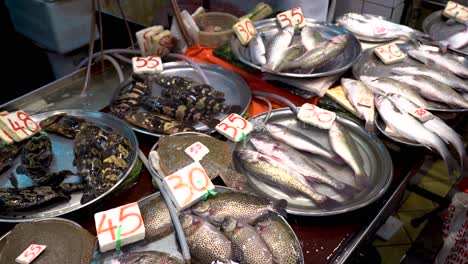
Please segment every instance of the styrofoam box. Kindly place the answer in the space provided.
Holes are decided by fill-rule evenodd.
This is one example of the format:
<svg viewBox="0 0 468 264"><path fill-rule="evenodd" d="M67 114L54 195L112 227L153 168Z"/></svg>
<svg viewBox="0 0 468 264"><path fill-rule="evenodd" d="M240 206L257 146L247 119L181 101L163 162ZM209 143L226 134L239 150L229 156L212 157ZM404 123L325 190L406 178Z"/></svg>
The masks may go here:
<svg viewBox="0 0 468 264"><path fill-rule="evenodd" d="M46 0L6 0L5 2L10 14L10 16L17 32L22 34L36 42L41 46L50 50L62 53L66 53L83 46L87 44L89 40L91 5L91 1L75 0L48 1ZM97 29L96 36L98 36Z"/></svg>

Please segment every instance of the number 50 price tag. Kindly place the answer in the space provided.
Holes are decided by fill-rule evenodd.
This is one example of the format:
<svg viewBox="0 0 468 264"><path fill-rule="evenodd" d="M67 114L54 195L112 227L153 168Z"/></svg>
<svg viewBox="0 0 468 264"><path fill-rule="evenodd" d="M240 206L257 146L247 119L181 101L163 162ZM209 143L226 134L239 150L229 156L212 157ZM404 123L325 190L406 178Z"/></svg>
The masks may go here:
<svg viewBox="0 0 468 264"><path fill-rule="evenodd" d="M94 215L97 234L101 253L128 244L141 240L145 238L145 228L138 204L135 202L105 211L97 213Z"/></svg>
<svg viewBox="0 0 468 264"><path fill-rule="evenodd" d="M233 29L238 38L242 45L247 45L257 33L255 28L253 24L250 19L246 18L244 18L237 23L233 25Z"/></svg>

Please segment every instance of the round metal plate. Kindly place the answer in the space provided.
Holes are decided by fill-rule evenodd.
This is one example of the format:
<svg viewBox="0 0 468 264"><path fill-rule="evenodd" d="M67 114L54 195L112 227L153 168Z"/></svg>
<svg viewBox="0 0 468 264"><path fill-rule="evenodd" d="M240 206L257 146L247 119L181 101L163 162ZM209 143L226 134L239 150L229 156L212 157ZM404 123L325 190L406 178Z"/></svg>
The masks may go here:
<svg viewBox="0 0 468 264"><path fill-rule="evenodd" d="M385 123L378 113L376 113L376 121L375 123L378 130L384 135L391 140L398 143L411 146L418 147L422 146L420 143L410 140L402 136L397 136L389 134L385 129L387 127Z"/></svg>
<svg viewBox="0 0 468 264"><path fill-rule="evenodd" d="M110 189L103 194L85 204L80 203L83 192L76 192L71 194L71 198L68 202L54 203L37 209L14 212L8 212L4 211L0 212L0 222L19 222L30 221L34 219L61 216L84 208L93 205L114 191L127 177L137 161L138 143L137 139L133 131L124 122L117 118L105 113L85 110L60 110L42 113L31 116L34 121L39 122L50 116L63 113L83 118L96 124L106 131L114 130L119 132L129 140L133 148L129 156L129 167L124 173L120 175L119 181ZM53 161L50 167L50 171L70 170L76 173L76 169L72 163L74 159L73 144L73 140L65 138L54 133L48 133L51 140L54 157ZM4 186L9 183L9 177L20 163L20 157L17 157L9 170L0 175L0 186Z"/></svg>
<svg viewBox="0 0 468 264"><path fill-rule="evenodd" d="M343 52L334 59L317 69L313 73L307 74L287 73L281 72L267 72L269 73L285 77L304 78L313 78L327 76L343 72L352 66L361 54L362 50L359 42L354 35L346 29L330 24L316 21L312 19L306 19L306 25L318 28L325 39L329 39L335 36L345 34L352 34L348 44ZM264 39L265 45L267 47L268 43L277 32L279 32L280 28L275 19L273 18L255 22L254 25L257 31L257 34L261 34ZM251 62L247 56L245 55L247 48L243 46L237 38L234 35L231 40L231 47L233 52L237 59L254 68L261 70L261 67Z"/></svg>
<svg viewBox="0 0 468 264"><path fill-rule="evenodd" d="M243 78L234 72L213 64L198 63L210 82L210 85L215 89L224 93L225 95L225 104L232 105L239 105L242 110L236 114L243 115L248 109L252 97L250 88ZM189 78L197 82L202 82L200 75L188 64L184 62L168 62L163 64L164 70L160 73L167 76L177 76ZM141 128L128 124L133 129L141 133L158 137L163 134L151 132ZM196 130L204 132L211 132L215 130L209 128L200 122L194 126ZM152 93L153 96L161 96L162 87L153 82ZM228 115L222 114L217 117L221 120L223 119Z"/></svg>
<svg viewBox="0 0 468 264"><path fill-rule="evenodd" d="M355 141L359 151L364 161L364 168L370 179L369 189L364 190L353 197L345 197L327 186L317 185L316 187L317 191L335 199L340 202L340 206L327 210L318 207L308 199L301 197L294 197L284 192L277 188L260 181L244 169L239 159L234 155L234 164L237 171L246 175L252 188L257 194L268 197L275 200L284 199L288 201L287 211L291 214L310 216L324 216L341 214L352 211L365 206L371 203L380 197L387 189L390 185L393 173L393 168L390 155L379 139L374 136L369 134L357 123L343 116L338 115L337 119L347 130ZM289 108L273 110L269 123L281 124L289 128L302 133L318 142L327 149L331 150L328 137L328 130L322 130L299 121ZM347 166L337 166L336 164L316 156L308 156L321 165L322 165L328 170L329 174L335 176L341 181L353 185L354 183L352 170ZM251 144L236 143L233 148L234 151L244 148L254 149ZM263 120L265 113L250 118L250 122L259 122Z"/></svg>
<svg viewBox="0 0 468 264"><path fill-rule="evenodd" d="M442 14L444 10L440 10L433 13L425 18L422 25L423 31L427 34L434 40L438 41L446 39L452 35L465 29L465 25L458 23L453 24L455 25L447 25L446 21L447 19ZM468 56L468 46L461 49L452 49L455 51L463 54Z"/></svg>

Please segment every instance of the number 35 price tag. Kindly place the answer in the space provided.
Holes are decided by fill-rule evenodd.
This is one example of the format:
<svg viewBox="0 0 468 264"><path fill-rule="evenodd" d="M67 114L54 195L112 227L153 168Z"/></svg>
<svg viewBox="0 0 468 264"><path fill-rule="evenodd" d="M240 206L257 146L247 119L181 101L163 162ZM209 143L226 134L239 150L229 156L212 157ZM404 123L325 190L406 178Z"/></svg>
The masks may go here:
<svg viewBox="0 0 468 264"><path fill-rule="evenodd" d="M33 120L23 111L18 111L7 114L0 114L0 127L9 137L13 138L14 141L19 142L35 134L41 130L40 126Z"/></svg>
<svg viewBox="0 0 468 264"><path fill-rule="evenodd" d="M247 45L257 33L255 28L253 24L250 19L246 18L244 18L237 23L233 25L233 29L237 37L241 43L243 45Z"/></svg>
<svg viewBox="0 0 468 264"><path fill-rule="evenodd" d="M138 204L135 202L105 211L97 213L94 216L98 239L100 247L100 251L103 252L128 244L141 240L145 238L145 228Z"/></svg>
<svg viewBox="0 0 468 264"><path fill-rule="evenodd" d="M301 28L305 25L305 21L304 16L300 7L297 7L290 10L281 13L277 15L278 22L279 22L281 27L283 28L289 25L296 27L297 25L300 29Z"/></svg>
<svg viewBox="0 0 468 264"><path fill-rule="evenodd" d="M336 118L336 113L326 110L320 108L312 104L305 103L307 104L302 105L299 112L297 116L299 120L317 127L323 129L329 129L332 125Z"/></svg>
<svg viewBox="0 0 468 264"><path fill-rule="evenodd" d="M253 127L251 123L242 117L237 114L232 113L225 119L219 123L216 127L217 131L235 142L237 142L245 138L246 135L252 131Z"/></svg>
<svg viewBox="0 0 468 264"><path fill-rule="evenodd" d="M139 74L145 73L152 74L161 72L163 69L161 58L156 56L150 56L148 57L133 57L132 60L133 72Z"/></svg>
<svg viewBox="0 0 468 264"><path fill-rule="evenodd" d="M19 263L23 264L27 264L31 263L34 259L46 249L46 247L45 245L41 245L31 244L29 247L16 258L16 262Z"/></svg>
<svg viewBox="0 0 468 264"><path fill-rule="evenodd" d="M209 190L210 191L214 190L215 188L207 174L199 162L195 162L164 178L163 183L176 207L180 210L182 210L194 204L203 198Z"/></svg>

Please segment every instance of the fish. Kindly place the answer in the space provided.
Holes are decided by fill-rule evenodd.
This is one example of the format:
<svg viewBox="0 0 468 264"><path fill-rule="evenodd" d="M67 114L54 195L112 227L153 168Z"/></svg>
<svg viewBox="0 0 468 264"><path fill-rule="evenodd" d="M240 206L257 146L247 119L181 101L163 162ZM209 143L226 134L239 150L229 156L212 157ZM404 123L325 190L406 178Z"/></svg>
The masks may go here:
<svg viewBox="0 0 468 264"><path fill-rule="evenodd" d="M464 166L463 164L464 158L466 155L465 147L462 139L460 135L443 121L439 118L433 115L433 118L424 122L422 122L423 126L443 139L447 144L449 143L453 145L458 152L461 165L461 171L463 171ZM419 107L413 103L405 98L397 95L392 95L388 97L392 102L398 106L398 108L408 113L414 113Z"/></svg>
<svg viewBox="0 0 468 264"><path fill-rule="evenodd" d="M449 54L442 54L438 52L435 52L417 49L413 49L408 51L408 55L413 58L420 61L429 67L434 66L439 68L450 72L459 76L463 78L468 78L468 68L458 60L457 56Z"/></svg>
<svg viewBox="0 0 468 264"><path fill-rule="evenodd" d="M406 84L412 87L416 88L419 93L426 98L431 100L445 103L455 107L468 108L468 101L450 87L427 76L421 75L402 75L398 76L391 76L390 78Z"/></svg>
<svg viewBox="0 0 468 264"><path fill-rule="evenodd" d="M393 130L404 137L417 142L430 149L436 150L443 158L447 167L449 175L452 177L457 177L456 175L461 171L457 163L450 153L442 140L436 135L423 126L421 123L407 113L399 111L390 100L378 95L375 99L376 106L380 115L386 124Z"/></svg>
<svg viewBox="0 0 468 264"><path fill-rule="evenodd" d="M454 89L464 92L468 92L468 83L464 80L463 80L451 73L442 71L438 71L430 68L426 66L409 66L407 67L396 67L392 68L392 72L397 74L404 75L421 75L430 77Z"/></svg>
<svg viewBox="0 0 468 264"><path fill-rule="evenodd" d="M301 42L302 44L306 49L307 50L311 50L318 46L318 45L324 41L323 37L318 29L318 28L308 26L304 26L306 27L303 27L300 34L301 38Z"/></svg>
<svg viewBox="0 0 468 264"><path fill-rule="evenodd" d="M114 257L111 261L112 264L151 264L155 263L162 264L181 264L185 263L181 260L166 253L155 251L140 251L138 252L132 252L125 254L122 256Z"/></svg>
<svg viewBox="0 0 468 264"><path fill-rule="evenodd" d="M268 217L259 221L254 225L257 232L266 243L276 262L283 264L297 264L301 263L302 250L300 246L296 241L296 237L294 233L290 228L277 214L271 213Z"/></svg>
<svg viewBox="0 0 468 264"><path fill-rule="evenodd" d="M161 96L166 97L173 98L174 95L187 94L198 97L201 96L206 96L215 98L220 99L224 99L224 93L215 89L209 85L205 84L199 83L191 79L178 76L169 76L157 75L154 79L156 83L162 86L163 90L161 92Z"/></svg>
<svg viewBox="0 0 468 264"><path fill-rule="evenodd" d="M111 102L110 105L110 111L115 115L120 118L124 118L128 112L134 110L140 106L143 98L151 93L152 82L153 78L151 76L135 74L135 72L132 76L132 80L130 84L122 88Z"/></svg>
<svg viewBox="0 0 468 264"><path fill-rule="evenodd" d="M304 135L299 132L292 130L280 124L268 123L265 126L270 135L275 139L281 142L285 143L294 148L298 150L321 156L338 163L343 163L340 157L339 157L334 153L324 148L321 144L310 138Z"/></svg>
<svg viewBox="0 0 468 264"><path fill-rule="evenodd" d="M299 57L304 54L305 50L304 46L300 45L294 45L296 46L291 46L285 51L284 52L282 61L274 68L272 70L280 72L283 71L284 67L284 66L293 61Z"/></svg>
<svg viewBox="0 0 468 264"><path fill-rule="evenodd" d="M365 130L371 133L375 133L375 108L373 98L373 94L362 82L355 80L347 78L341 78L341 85L344 91L346 96L355 109L359 117L365 120L366 124L365 125ZM370 99L367 104L362 104L360 100L365 100Z"/></svg>
<svg viewBox="0 0 468 264"><path fill-rule="evenodd" d="M354 177L356 185L360 187L365 187L369 186L369 178L365 171L364 167L364 163L360 153L357 146L352 137L347 131L339 122L335 121L330 128L329 133L329 139L332 149L351 167L354 172Z"/></svg>
<svg viewBox="0 0 468 264"><path fill-rule="evenodd" d="M21 153L21 152L24 145L26 141L21 141L23 142L16 142L12 144L0 147L0 173L2 173L12 166L14 159Z"/></svg>
<svg viewBox="0 0 468 264"><path fill-rule="evenodd" d="M58 172L54 172L52 173L48 172L44 175L29 175L26 171L25 172L21 166L19 166L16 171L17 174L25 174L29 176L37 185L59 185L67 176L72 175L74 173L68 170L63 170Z"/></svg>
<svg viewBox="0 0 468 264"><path fill-rule="evenodd" d="M70 194L76 192L85 190L86 186L86 184L84 183L67 183L63 182L59 184L59 186L63 191L66 194Z"/></svg>
<svg viewBox="0 0 468 264"><path fill-rule="evenodd" d="M55 202L66 201L70 200L70 196L65 193L60 187L54 186L34 186L30 187L21 189L16 189L4 188L0 189L0 208L7 211L15 211L28 210L43 206Z"/></svg>
<svg viewBox="0 0 468 264"><path fill-rule="evenodd" d="M219 193L205 201L201 201L191 208L192 212L193 213L202 217L206 217L211 222L219 225L229 216L233 217L245 223L252 223L259 218L266 215L270 212L274 212L283 215L287 215L285 210L287 203L285 200L280 200L274 203L266 199L251 194L238 192L228 192L226 193Z"/></svg>
<svg viewBox="0 0 468 264"><path fill-rule="evenodd" d="M262 70L272 70L276 68L281 62L283 58L285 52L288 48L292 40L294 33L294 29L292 26L288 26L278 32L272 39L268 45L267 49L266 54L267 63L262 67Z"/></svg>
<svg viewBox="0 0 468 264"><path fill-rule="evenodd" d="M349 42L350 36L349 34L343 34L334 37L331 39L322 43L314 48L306 52L302 55L296 59L292 61L281 66L282 71L287 71L292 70L299 71L305 73L310 73L330 61L334 59L340 54L341 54Z"/></svg>
<svg viewBox="0 0 468 264"><path fill-rule="evenodd" d="M378 78L366 76L361 76L360 79L370 90L376 94L382 94L386 95L391 94L398 94L405 97L418 105L423 108L430 108L432 105L419 95L416 91L406 84L387 77L382 77Z"/></svg>
<svg viewBox="0 0 468 264"><path fill-rule="evenodd" d="M232 243L234 260L237 262L245 264L271 264L276 263L268 246L261 236L256 232L255 228L247 224L245 224L229 216L222 224L222 229L224 233Z"/></svg>
<svg viewBox="0 0 468 264"><path fill-rule="evenodd" d="M173 227L171 218L169 212L168 208L163 198L160 196L143 204L139 204L141 214L145 227L145 241L154 241L162 239L168 235L173 232Z"/></svg>
<svg viewBox="0 0 468 264"><path fill-rule="evenodd" d="M237 155L241 161L244 168L257 178L289 193L297 193L310 200L319 207L327 210L340 205L337 201L329 197L318 192L311 186L307 182L300 174L281 163L271 158L256 151L248 150L241 150L236 152Z"/></svg>
<svg viewBox="0 0 468 264"><path fill-rule="evenodd" d="M251 61L255 64L259 65L263 65L266 63L266 59L265 55L266 51L265 46L263 42L263 40L260 34L257 34L250 42L248 46L248 47L250 54Z"/></svg>
<svg viewBox="0 0 468 264"><path fill-rule="evenodd" d="M232 244L217 228L201 217L185 213L181 215L181 224L183 228L190 251L191 256L196 263L205 264L210 264L214 261L219 261L226 263L233 259Z"/></svg>
<svg viewBox="0 0 468 264"><path fill-rule="evenodd" d="M150 112L143 112L129 111L125 116L125 120L131 124L145 129L151 132L157 133L168 134L173 134L175 133L192 131L195 129L188 125L176 120L166 116Z"/></svg>
<svg viewBox="0 0 468 264"><path fill-rule="evenodd" d="M276 142L266 137L250 137L249 140L257 150L260 153L270 157L294 170L300 174L309 182L314 184L317 183L321 183L331 187L341 193L349 196L357 192L357 190L350 186L336 179L329 175L325 168L307 158L299 152L286 144L276 141Z"/></svg>
<svg viewBox="0 0 468 264"><path fill-rule="evenodd" d="M104 192L111 188L116 184L123 172L127 170L129 166L129 157L133 150L133 147L128 139L117 131L112 131L108 136L103 150L102 157L102 182L100 185L100 193L96 194L98 196Z"/></svg>
<svg viewBox="0 0 468 264"><path fill-rule="evenodd" d="M453 49L461 49L465 47L468 43L468 30L466 27L465 29L454 34L443 40L441 40L437 42L439 46L444 54L446 52L448 48Z"/></svg>
<svg viewBox="0 0 468 264"><path fill-rule="evenodd" d="M74 139L76 135L80 129L81 125L87 121L85 119L64 113L60 113L62 114L58 114L50 116L40 122L40 127L44 130L48 132L56 133L67 138Z"/></svg>
<svg viewBox="0 0 468 264"><path fill-rule="evenodd" d="M21 153L21 167L28 175L36 177L41 177L48 173L49 167L53 159L52 144L50 139L47 135L43 134L39 134L39 136L35 136L30 139L24 146Z"/></svg>

